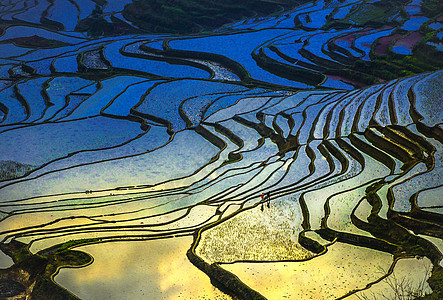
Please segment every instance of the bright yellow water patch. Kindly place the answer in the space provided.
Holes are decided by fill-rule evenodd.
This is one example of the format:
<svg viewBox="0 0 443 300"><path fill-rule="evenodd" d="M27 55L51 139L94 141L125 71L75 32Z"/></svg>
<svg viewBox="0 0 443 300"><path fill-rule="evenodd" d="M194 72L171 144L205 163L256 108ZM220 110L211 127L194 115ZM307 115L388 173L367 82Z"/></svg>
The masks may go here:
<svg viewBox="0 0 443 300"><path fill-rule="evenodd" d="M426 258L420 259L411 258L409 259L403 259L397 262L392 275L378 283L374 285L369 289L358 293L349 299L355 300L364 298L365 299L398 299L398 293L396 297L396 292L402 294L404 299L415 299L416 297L423 296L431 292L431 289L426 281L431 274L432 268L432 264L430 260ZM387 270L381 270L377 271L381 274L386 273Z"/></svg>
<svg viewBox="0 0 443 300"><path fill-rule="evenodd" d="M56 282L67 288L82 299L171 299L232 299L211 285L209 278L190 263L186 256L186 252L192 242L191 236L171 239L134 242L117 242L85 246L77 249L91 254L94 258L94 262L85 268L77 269L62 269L56 277Z"/></svg>
<svg viewBox="0 0 443 300"><path fill-rule="evenodd" d="M382 276L379 272L380 268L388 269L392 262L392 255L378 251L340 243L336 243L328 248L327 253L307 261L299 262L257 263L239 263L221 266L238 276L243 282L263 295L268 299L335 299L354 289L363 287Z"/></svg>

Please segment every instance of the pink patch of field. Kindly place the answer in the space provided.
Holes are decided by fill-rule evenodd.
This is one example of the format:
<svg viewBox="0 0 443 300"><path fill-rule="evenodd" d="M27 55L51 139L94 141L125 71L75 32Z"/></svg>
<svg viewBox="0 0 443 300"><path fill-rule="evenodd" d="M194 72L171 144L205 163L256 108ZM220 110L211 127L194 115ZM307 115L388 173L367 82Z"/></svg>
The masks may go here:
<svg viewBox="0 0 443 300"><path fill-rule="evenodd" d="M423 36L421 33L417 32L413 32L411 33L410 33L405 37L401 39L397 40L397 41L394 46L402 46L410 50L414 47Z"/></svg>
<svg viewBox="0 0 443 300"><path fill-rule="evenodd" d="M347 78L337 75L332 75L326 74L327 77L333 80L336 80L341 81L348 84L352 85L356 87L363 87L368 86L363 83L351 80Z"/></svg>
<svg viewBox="0 0 443 300"><path fill-rule="evenodd" d="M375 47L375 53L379 55L384 55L386 52L390 44L393 40L398 38L401 37L401 34L398 34L397 32L397 34L386 36L379 39L378 38L377 44Z"/></svg>

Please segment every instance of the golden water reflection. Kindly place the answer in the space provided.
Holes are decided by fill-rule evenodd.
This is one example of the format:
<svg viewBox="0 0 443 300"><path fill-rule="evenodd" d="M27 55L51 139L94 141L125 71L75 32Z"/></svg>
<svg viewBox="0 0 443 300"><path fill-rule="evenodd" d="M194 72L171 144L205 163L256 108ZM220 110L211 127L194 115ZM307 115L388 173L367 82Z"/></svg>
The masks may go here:
<svg viewBox="0 0 443 300"><path fill-rule="evenodd" d="M91 245L77 248L90 254L94 257L94 262L89 266L79 269L62 269L56 277L55 281L82 299L198 299L232 299L212 286L208 277L190 263L185 254L193 240L190 236L163 240L119 242Z"/></svg>
<svg viewBox="0 0 443 300"><path fill-rule="evenodd" d="M238 263L230 265L223 265L224 268L234 273L250 287L258 291L268 299L335 299L356 288L363 288L370 282L375 280L381 276L377 272L378 268L388 269L392 262L392 255L378 251L340 243L336 243L329 248L326 254L308 261L300 262L265 263Z"/></svg>

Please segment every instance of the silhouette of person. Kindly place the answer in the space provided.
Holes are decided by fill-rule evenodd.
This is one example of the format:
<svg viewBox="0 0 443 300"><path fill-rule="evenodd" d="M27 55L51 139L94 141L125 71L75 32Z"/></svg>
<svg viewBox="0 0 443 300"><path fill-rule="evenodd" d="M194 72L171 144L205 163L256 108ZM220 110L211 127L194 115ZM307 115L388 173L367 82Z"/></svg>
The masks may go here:
<svg viewBox="0 0 443 300"><path fill-rule="evenodd" d="M265 197L264 193L261 193L260 195L261 199L260 204L261 202L261 211L265 210L264 209L263 206L264 200L265 202Z"/></svg>

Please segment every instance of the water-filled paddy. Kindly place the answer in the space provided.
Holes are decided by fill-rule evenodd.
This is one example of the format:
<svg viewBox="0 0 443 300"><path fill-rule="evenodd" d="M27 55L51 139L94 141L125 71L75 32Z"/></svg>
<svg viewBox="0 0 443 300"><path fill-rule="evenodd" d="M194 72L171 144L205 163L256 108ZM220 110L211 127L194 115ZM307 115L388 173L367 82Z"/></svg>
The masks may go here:
<svg viewBox="0 0 443 300"><path fill-rule="evenodd" d="M123 299L151 297L155 295L162 295L163 299L195 298L218 299L229 299L229 297L211 285L209 279L189 262L186 257L186 252L193 239L189 237L173 239L133 242L120 242L108 244L87 246L82 249L97 257L92 265L79 270L71 269L62 270L56 278L56 282L67 287L76 295L84 299L104 299L102 297ZM118 261L119 263L109 268L109 261ZM109 251L107 247L114 247L116 251ZM140 281L141 276L144 280Z"/></svg>

